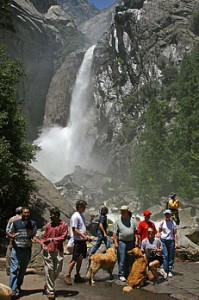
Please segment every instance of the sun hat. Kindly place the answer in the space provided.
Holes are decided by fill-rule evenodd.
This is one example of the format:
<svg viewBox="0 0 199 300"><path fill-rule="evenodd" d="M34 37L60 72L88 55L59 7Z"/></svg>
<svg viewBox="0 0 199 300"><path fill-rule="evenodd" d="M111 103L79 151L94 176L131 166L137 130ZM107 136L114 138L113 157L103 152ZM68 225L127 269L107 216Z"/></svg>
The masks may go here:
<svg viewBox="0 0 199 300"><path fill-rule="evenodd" d="M151 213L149 210L145 210L143 213L144 216L148 216L152 214Z"/></svg>
<svg viewBox="0 0 199 300"><path fill-rule="evenodd" d="M166 214L172 214L172 213L170 209L166 209L166 211L165 209L163 213Z"/></svg>
<svg viewBox="0 0 199 300"><path fill-rule="evenodd" d="M129 208L129 207L125 205L121 206L120 210L127 210L128 212Z"/></svg>

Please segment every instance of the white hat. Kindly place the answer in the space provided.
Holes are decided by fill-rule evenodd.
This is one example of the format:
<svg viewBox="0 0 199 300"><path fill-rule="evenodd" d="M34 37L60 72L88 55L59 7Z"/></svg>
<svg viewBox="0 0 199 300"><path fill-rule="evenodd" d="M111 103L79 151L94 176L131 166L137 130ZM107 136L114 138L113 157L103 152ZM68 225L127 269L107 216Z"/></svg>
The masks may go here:
<svg viewBox="0 0 199 300"><path fill-rule="evenodd" d="M129 207L125 205L121 206L120 210L127 210L128 212L129 208Z"/></svg>
<svg viewBox="0 0 199 300"><path fill-rule="evenodd" d="M166 209L166 211L165 209L163 213L166 214L172 214L172 211L170 209Z"/></svg>

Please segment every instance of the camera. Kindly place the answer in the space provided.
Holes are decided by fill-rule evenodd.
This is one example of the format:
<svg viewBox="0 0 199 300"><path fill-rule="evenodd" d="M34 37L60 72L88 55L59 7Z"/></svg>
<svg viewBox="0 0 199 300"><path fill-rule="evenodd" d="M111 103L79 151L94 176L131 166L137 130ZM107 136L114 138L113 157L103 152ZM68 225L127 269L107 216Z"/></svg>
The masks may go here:
<svg viewBox="0 0 199 300"><path fill-rule="evenodd" d="M156 256L156 252L152 250L150 252L150 256L152 257Z"/></svg>

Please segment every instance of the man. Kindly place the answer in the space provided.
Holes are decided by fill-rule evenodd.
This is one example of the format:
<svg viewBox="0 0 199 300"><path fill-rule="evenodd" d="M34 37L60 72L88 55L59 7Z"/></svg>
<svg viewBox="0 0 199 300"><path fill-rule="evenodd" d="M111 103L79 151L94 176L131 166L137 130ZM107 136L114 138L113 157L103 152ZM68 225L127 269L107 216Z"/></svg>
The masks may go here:
<svg viewBox="0 0 199 300"><path fill-rule="evenodd" d="M162 254L163 250L163 246L159 238L155 238L155 233L153 228L149 227L147 233L148 231L148 237L143 240L141 246L142 252L143 250L146 254L147 259L148 263L148 278L151 283L155 283L158 278L158 269L162 263L163 261Z"/></svg>
<svg viewBox="0 0 199 300"><path fill-rule="evenodd" d="M30 220L30 212L29 208L24 207L26 208L22 208L22 212L21 219L15 221L11 224L10 228L10 232L8 233L8 237L12 239L12 247L10 259L10 286L12 290L12 295L17 297L17 294L21 292L21 287L28 264L31 258L32 239L36 234L37 230L35 222L32 220Z"/></svg>
<svg viewBox="0 0 199 300"><path fill-rule="evenodd" d="M118 269L118 277L120 281L124 282L128 276L129 273L131 269L133 262L133 257L129 256L127 252L136 246L138 246L137 227L133 219L130 215L128 206L122 206L120 209L121 214L114 224L113 237L114 244L116 251L117 249Z"/></svg>
<svg viewBox="0 0 199 300"><path fill-rule="evenodd" d="M21 217L22 207L20 206L21 207L17 207L15 211L16 215L10 218L8 222L6 228L6 232L8 238L8 234L10 231L11 224L16 220L21 219ZM8 245L6 253L6 272L9 277L10 274L10 257L12 245L12 239L10 239L9 245Z"/></svg>
<svg viewBox="0 0 199 300"><path fill-rule="evenodd" d="M181 224L180 223L180 221L178 209L180 207L180 203L179 199L176 198L176 193L174 192L170 194L169 197L167 204L167 209L170 209L172 213L172 217L176 224L177 225Z"/></svg>
<svg viewBox="0 0 199 300"><path fill-rule="evenodd" d="M139 223L138 229L138 233L140 237L141 241L148 237L148 228L153 228L155 235L157 232L156 227L154 222L150 221L151 212L148 210L146 210L143 212L144 220Z"/></svg>
<svg viewBox="0 0 199 300"><path fill-rule="evenodd" d="M91 256L96 253L96 252L101 245L103 240L106 247L106 249L110 248L110 242L108 237L107 236L107 226L108 228L107 219L108 209L107 207L103 207L100 212L99 220L98 225L97 231L98 237L98 238L95 244L90 251L89 256Z"/></svg>
<svg viewBox="0 0 199 300"><path fill-rule="evenodd" d="M51 221L46 226L45 231L41 239L41 243L43 250L43 254L45 269L45 276L46 280L45 289L45 293L49 299L51 298L55 298L54 291L54 287L55 281L59 274L62 270L64 257L63 248L63 242L66 240L68 232L68 225L60 219L60 211L56 208L50 209L50 217Z"/></svg>
<svg viewBox="0 0 199 300"><path fill-rule="evenodd" d="M86 258L87 254L87 247L86 242L90 240L90 236L87 234L86 227L85 219L83 215L87 205L86 201L82 200L78 200L76 204L76 211L72 216L70 222L70 227L73 233L74 243L73 253L72 258L68 266L67 270L67 274L64 280L66 285L70 285L72 284L71 279L71 273L75 265L76 265L76 274L74 280L75 283L81 283L85 282L85 279L80 276L80 271L82 263L83 258Z"/></svg>

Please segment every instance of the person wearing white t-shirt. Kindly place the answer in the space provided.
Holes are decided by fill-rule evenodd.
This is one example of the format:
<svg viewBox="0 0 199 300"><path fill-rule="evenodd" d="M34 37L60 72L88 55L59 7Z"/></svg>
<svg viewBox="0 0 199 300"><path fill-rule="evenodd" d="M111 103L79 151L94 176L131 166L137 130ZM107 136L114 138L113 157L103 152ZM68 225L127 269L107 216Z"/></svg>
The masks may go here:
<svg viewBox="0 0 199 300"><path fill-rule="evenodd" d="M82 263L83 258L86 258L87 254L87 247L86 242L91 240L90 236L87 234L86 227L85 219L83 215L83 214L86 208L87 203L83 200L79 200L76 204L76 210L77 210L72 216L70 222L70 228L72 229L73 233L74 242L73 253L72 258L68 266L67 270L67 274L64 280L66 285L70 285L72 284L71 279L71 273L75 265L76 265L76 274L74 280L75 283L81 283L85 282L85 279L80 276L80 271Z"/></svg>
<svg viewBox="0 0 199 300"><path fill-rule="evenodd" d="M174 276L172 274L173 263L174 264L175 249L177 246L177 227L176 223L172 220L171 221L172 213L170 209L166 209L164 212L165 218L165 220L160 223L159 228L159 232L161 235L161 241L163 245L163 255L162 253L163 259L163 269L159 271L163 276L165 278Z"/></svg>

